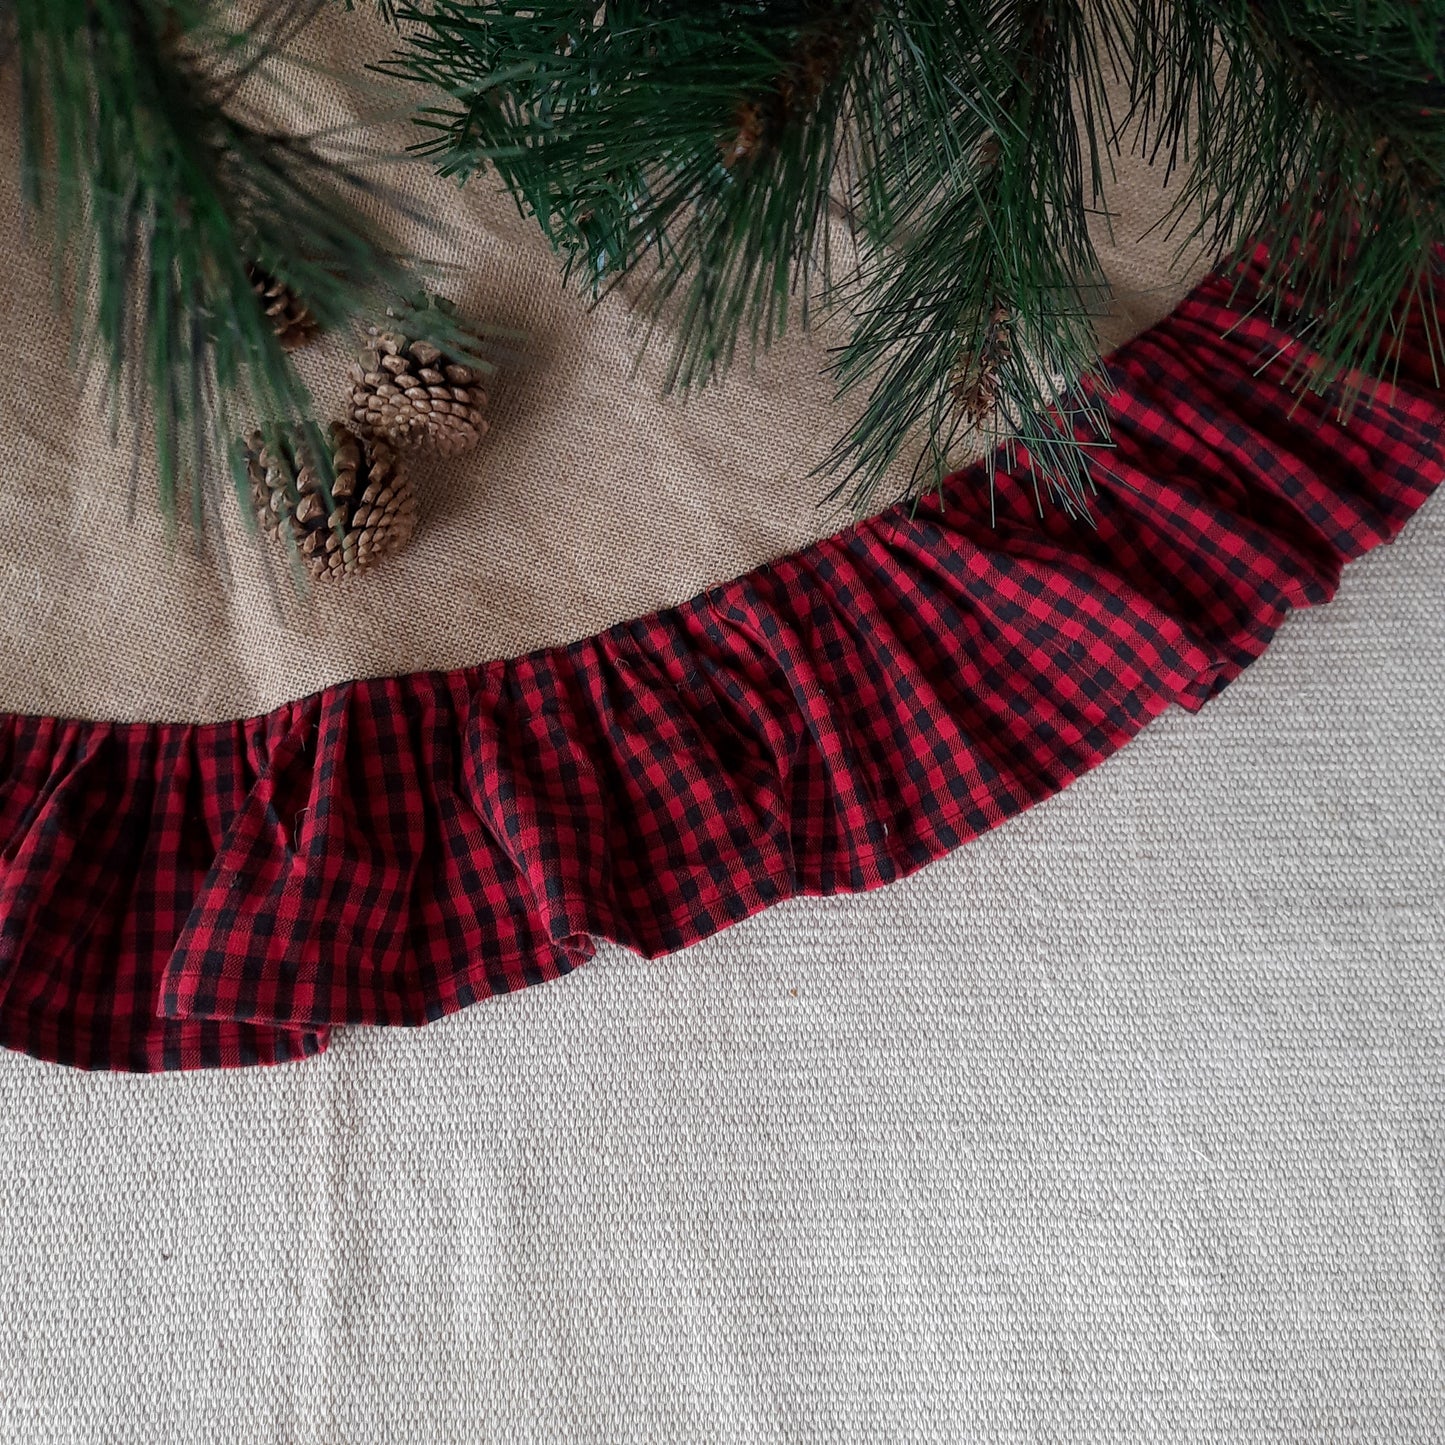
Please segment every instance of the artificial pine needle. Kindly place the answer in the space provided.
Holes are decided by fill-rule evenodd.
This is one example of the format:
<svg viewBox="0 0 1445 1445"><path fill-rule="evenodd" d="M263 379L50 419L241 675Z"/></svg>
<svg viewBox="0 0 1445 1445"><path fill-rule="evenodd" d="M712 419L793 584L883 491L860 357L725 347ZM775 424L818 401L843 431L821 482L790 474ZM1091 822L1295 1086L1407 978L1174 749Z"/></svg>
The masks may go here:
<svg viewBox="0 0 1445 1445"><path fill-rule="evenodd" d="M229 475L238 429L254 426L273 439L313 421L312 400L264 314L252 284L253 265L293 289L323 326L343 326L421 305L421 288L413 270L363 215L359 202L380 189L363 168L365 157L341 158L308 138L250 119L239 104L242 85L263 79L322 3L271 7L248 28L235 28L212 0L11 0L22 90L23 192L32 211L49 231L59 292L73 296L81 349L105 365L112 420L145 395L153 424L160 505L173 525L179 499L189 488L194 523L208 515L199 492Z"/></svg>
<svg viewBox="0 0 1445 1445"><path fill-rule="evenodd" d="M1276 323L1312 327L1299 386L1339 389L1345 407L1358 374L1389 367L1401 296L1433 297L1443 234L1438 194L1445 155L1445 87L1440 79L1445 0L686 0L442 0L401 10L407 43L388 71L425 84L419 151L455 177L493 166L592 295L636 273L644 309L671 322L670 385L699 385L782 335L793 297L840 311L851 332L831 363L841 393L863 393L860 415L824 464L857 509L868 509L902 457L914 492L938 484L971 434L1022 442L1037 481L1069 508L1087 511L1086 447L1108 442L1085 381L1103 377L1090 304L1107 291L1087 228L1116 153L1128 145L1162 161L1172 177L1181 239L1234 264ZM863 250L862 268L842 284L833 276L825 223L839 197ZM1113 114L1105 73L1126 76L1127 113ZM1263 270L1246 270L1259 240L1269 247ZM1432 317L1423 327L1432 352L1439 329Z"/></svg>

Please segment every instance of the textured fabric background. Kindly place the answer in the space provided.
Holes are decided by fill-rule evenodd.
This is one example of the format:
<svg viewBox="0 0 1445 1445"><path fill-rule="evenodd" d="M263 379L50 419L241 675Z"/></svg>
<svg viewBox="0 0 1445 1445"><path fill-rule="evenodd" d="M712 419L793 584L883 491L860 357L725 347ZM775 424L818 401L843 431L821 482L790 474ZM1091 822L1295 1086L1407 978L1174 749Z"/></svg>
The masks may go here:
<svg viewBox="0 0 1445 1445"><path fill-rule="evenodd" d="M679 956L649 964L610 950L577 974L412 1033L340 1033L325 1058L268 1072L158 1078L84 1076L7 1055L0 1064L0 1439L31 1444L113 1441L387 1445L397 1442L758 1442L1330 1442L1430 1445L1445 1437L1445 682L1445 509L1437 498L1390 547L1354 566L1333 606L1290 619L1269 653L1196 718L1173 712L1065 793L908 881L867 897L784 905Z"/></svg>
<svg viewBox="0 0 1445 1445"><path fill-rule="evenodd" d="M1101 1442L1438 1442L1445 1433L1445 505L1436 499L1391 547L1354 567L1331 608L1290 619L1270 653L1195 719L1174 713L1064 794L909 881L868 897L787 904L680 956L650 964L610 950L578 974L414 1033L340 1034L324 1059L265 1073L149 1078L87 1076L0 1056L0 1441L391 1445L395 1442ZM366 591L273 607L253 554L237 549L232 590L215 588L211 558L171 554L144 505L125 523L124 470L74 396L37 261L18 258L0 303L13 356L0 435L0 706L117 716L216 717L260 709L344 675L466 662L584 633L732 574L830 528L800 480L838 422L801 344L684 408L629 377L624 312L585 316L507 207L437 191L438 204L478 208L457 256L481 308L539 337L534 363L498 388L496 432L465 474L433 474L419 541ZM1127 286L1113 338L1168 309L1149 250L1124 226L1110 262Z"/></svg>

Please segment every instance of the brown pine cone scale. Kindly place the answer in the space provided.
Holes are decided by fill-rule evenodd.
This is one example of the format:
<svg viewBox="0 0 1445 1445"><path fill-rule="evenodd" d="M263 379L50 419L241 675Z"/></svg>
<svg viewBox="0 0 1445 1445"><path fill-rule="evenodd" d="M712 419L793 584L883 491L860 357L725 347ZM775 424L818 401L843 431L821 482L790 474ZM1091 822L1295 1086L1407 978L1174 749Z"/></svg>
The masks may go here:
<svg viewBox="0 0 1445 1445"><path fill-rule="evenodd" d="M364 570L407 543L414 530L417 512L415 493L394 449L376 437L364 441L340 422L331 424L330 445L333 475L328 506L323 480L304 439L287 448L286 456L277 458L257 431L247 440L247 461L253 501L263 528L279 537L285 529L313 578L345 576Z"/></svg>
<svg viewBox="0 0 1445 1445"><path fill-rule="evenodd" d="M247 274L260 305L270 321L283 349L290 352L306 345L319 334L320 325L302 300L288 287L255 263L247 267Z"/></svg>
<svg viewBox="0 0 1445 1445"><path fill-rule="evenodd" d="M358 364L351 367L352 397L351 421L356 430L398 446L430 448L445 456L455 456L475 445L489 428L483 412L487 399L475 371L445 356L435 345L396 334L372 330L370 348L362 353Z"/></svg>

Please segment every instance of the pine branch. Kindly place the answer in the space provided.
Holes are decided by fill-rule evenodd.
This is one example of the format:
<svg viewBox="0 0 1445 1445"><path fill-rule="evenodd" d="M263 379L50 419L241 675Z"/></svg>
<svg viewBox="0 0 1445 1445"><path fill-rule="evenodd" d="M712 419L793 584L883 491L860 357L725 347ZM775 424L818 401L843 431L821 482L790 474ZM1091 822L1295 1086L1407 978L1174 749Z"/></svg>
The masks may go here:
<svg viewBox="0 0 1445 1445"><path fill-rule="evenodd" d="M418 148L436 159L444 174L466 175L493 164L523 207L533 213L573 274L596 296L635 271L646 277L640 307L654 317L671 307L679 339L668 374L669 385L684 388L711 379L732 362L739 342L763 348L785 330L791 301L828 290L829 255L822 241L840 149L840 126L851 40L874 5L661 3L656 0L624 0L604 8L572 0L483 4L446 0L431 9L402 12L421 29L391 71L438 88L451 102L423 108L420 123L434 134Z"/></svg>
<svg viewBox="0 0 1445 1445"><path fill-rule="evenodd" d="M677 339L667 381L683 387L711 379L733 361L737 347L764 348L786 328L789 306L837 300L826 218L839 192L869 260L851 295L861 314L835 369L843 392L869 382L874 391L858 425L831 456L860 508L923 425L928 435L914 477L936 479L961 433L1005 418L1065 497L1083 505L1073 418L1058 413L1060 385L1076 382L1098 357L1088 313L1100 281L1085 222L1098 171L1099 64L1078 3L996 0L981 7L954 0L815 0L811 3L687 4L641 0L597 6L561 0L535 5L447 0L403 16L421 28L392 70L440 90L451 103L427 105L419 117L432 136L420 146L447 173L465 176L491 163L595 295L634 273L646 278L639 304L654 318L667 310ZM1085 145L1078 136L1073 108L1077 74L1086 77Z"/></svg>
<svg viewBox="0 0 1445 1445"><path fill-rule="evenodd" d="M1079 387L1100 365L1091 318L1107 295L1086 225L1121 139L1170 158L1191 232L1242 263L1250 238L1269 244L1263 302L1309 340L1309 367L1300 384L1326 385L1387 366L1402 295L1433 298L1440 242L1442 0L815 0L488 3L443 0L406 15L420 29L392 69L439 92L422 113L426 152L453 175L492 164L595 293L637 273L651 314L668 307L677 334L671 381L698 383L783 332L789 299L848 301L855 324L833 367L842 391L869 388L861 418L827 460L856 507L868 508L896 460L912 453L914 490L937 482L970 431L1024 444L1036 477L1069 507L1088 505L1084 446L1108 444L1101 418ZM846 290L835 286L824 224L830 195L840 192L864 248L863 271ZM1127 125L1110 116L1103 75L1110 65L1127 72L1132 100Z"/></svg>
<svg viewBox="0 0 1445 1445"><path fill-rule="evenodd" d="M1104 419L1086 400L1067 401L1098 361L1098 346L1090 317L1105 289L1086 223L1098 187L1103 85L1097 67L1097 41L1080 6L1069 0L1031 0L969 8L942 0L911 0L891 9L886 40L865 80L871 100L870 177L891 227L891 244L878 250L858 292L858 322L832 368L844 393L867 384L871 392L861 417L824 464L843 473L834 494L848 488L855 509L866 510L892 464L925 432L911 471L913 490L938 484L967 434L981 429L991 440L1025 444L1036 477L1071 508L1086 509L1088 489L1077 431L1105 441ZM1074 111L1078 75L1086 82L1082 134Z"/></svg>
<svg viewBox="0 0 1445 1445"><path fill-rule="evenodd" d="M1445 89L1440 82L1445 49L1445 5L1397 0L1309 0L1145 0L1134 67L1134 122L1153 150L1190 163L1176 208L1192 239L1203 241L1234 262L1271 315L1303 338L1298 382L1324 391L1338 384L1347 409L1360 373L1389 376L1408 311L1425 312L1424 335L1433 351L1440 331L1434 315L1445 231ZM1269 253L1262 272L1245 270L1260 241Z"/></svg>
<svg viewBox="0 0 1445 1445"><path fill-rule="evenodd" d="M301 296L321 325L334 326L417 303L418 283L357 208L377 188L363 169L320 149L307 135L284 133L250 117L239 98L273 78L275 62L320 4L273 8L248 30L231 29L208 0L14 0L22 93L23 188L27 203L49 228L61 289L73 292L80 351L105 365L113 426L148 400L154 428L160 502L170 518L189 479L193 521L202 525L207 487L229 473L247 518L250 514L240 437L256 427L273 440L299 430L319 440L310 396L256 300L249 267L257 266Z"/></svg>
<svg viewBox="0 0 1445 1445"><path fill-rule="evenodd" d="M1070 507L1088 505L1082 446L1108 440L1077 384L1099 366L1091 321L1104 290L1086 223L1121 135L1179 164L1179 205L1194 235L1242 262L1248 238L1269 243L1260 301L1307 340L1300 383L1349 391L1360 373L1387 374L1406 303L1432 307L1424 333L1434 344L1445 169L1445 90L1440 82L1443 0L670 0L439 0L434 8L405 10L406 48L388 69L430 86L421 148L451 175L494 166L593 295L636 277L644 315L667 318L675 339L668 384L698 385L782 335L793 308L843 305L853 327L833 366L841 391L868 390L861 417L828 458L856 507L867 508L900 457L912 456L914 490L937 482L971 431L1025 446L1036 476ZM323 0L272 8L249 30L227 25L213 0L12 0L22 85L25 195L47 222L85 350L104 362L115 416L151 400L162 504L171 512L188 476L202 484L223 454L244 494L237 438L255 423L274 434L309 425L311 400L256 305L253 266L292 288L325 325L415 304L414 277L360 214L379 193L361 160L323 152L317 139L275 131L242 106ZM827 221L841 198L863 258L846 287L835 276ZM1131 116L1123 129L1110 117L1101 73L1111 59L1130 72Z"/></svg>

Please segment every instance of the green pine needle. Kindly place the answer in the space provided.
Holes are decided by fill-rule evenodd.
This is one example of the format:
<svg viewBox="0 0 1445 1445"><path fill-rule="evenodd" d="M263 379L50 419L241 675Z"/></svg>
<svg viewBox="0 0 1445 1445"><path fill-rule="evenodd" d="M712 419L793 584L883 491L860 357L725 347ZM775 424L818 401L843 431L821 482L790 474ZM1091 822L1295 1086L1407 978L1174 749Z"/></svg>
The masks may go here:
<svg viewBox="0 0 1445 1445"><path fill-rule="evenodd" d="M284 133L251 117L240 99L274 78L275 65L319 5L274 6L248 29L231 28L211 0L13 0L22 94L23 194L50 232L61 290L74 296L78 351L104 365L112 417L138 416L146 401L153 424L160 504L173 523L180 497L187 493L198 528L207 513L206 487L228 478L251 518L240 439L256 427L272 442L299 431L319 438L311 397L258 304L247 269L252 262L292 288L325 328L420 305L419 283L358 208L378 188L367 169L324 151L306 135Z"/></svg>
<svg viewBox="0 0 1445 1445"><path fill-rule="evenodd" d="M1224 259L1246 260L1251 238L1268 242L1271 260L1257 286L1260 305L1309 340L1297 384L1335 390L1346 408L1360 372L1388 373L1404 297L1418 298L1432 342L1442 225L1439 189L1445 154L1445 93L1439 79L1444 0L638 0L442 0L400 12L408 40L388 70L426 85L420 149L445 173L464 177L492 165L593 295L636 275L645 314L667 318L675 340L668 381L681 388L706 381L783 334L791 304L836 307L852 329L831 365L842 392L866 391L860 416L826 462L857 508L870 508L899 458L911 458L911 492L937 484L972 431L1024 447L1036 479L1072 509L1088 507L1087 447L1109 444L1101 412L1079 383L1102 374L1093 322L1108 296L1088 231L1114 156L1126 145L1168 158L1176 173L1176 225ZM840 280L829 251L829 215L847 216L862 252L861 264ZM1104 80L1117 68L1129 82L1128 114L1111 115Z"/></svg>

